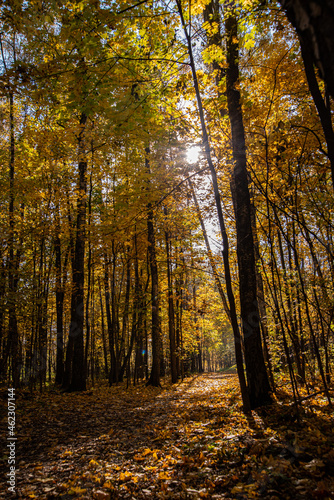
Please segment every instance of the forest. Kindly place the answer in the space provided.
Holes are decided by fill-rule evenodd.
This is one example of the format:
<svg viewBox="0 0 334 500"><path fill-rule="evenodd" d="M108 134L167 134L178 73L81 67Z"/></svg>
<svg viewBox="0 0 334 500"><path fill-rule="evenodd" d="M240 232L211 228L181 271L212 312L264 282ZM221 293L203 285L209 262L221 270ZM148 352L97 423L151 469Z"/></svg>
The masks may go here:
<svg viewBox="0 0 334 500"><path fill-rule="evenodd" d="M0 386L4 452L0 458L5 471L0 498L74 498L108 500L115 498L320 498L334 498L333 374L334 354L334 137L332 114L334 91L334 16L331 1L214 0L2 0L0 7Z"/></svg>

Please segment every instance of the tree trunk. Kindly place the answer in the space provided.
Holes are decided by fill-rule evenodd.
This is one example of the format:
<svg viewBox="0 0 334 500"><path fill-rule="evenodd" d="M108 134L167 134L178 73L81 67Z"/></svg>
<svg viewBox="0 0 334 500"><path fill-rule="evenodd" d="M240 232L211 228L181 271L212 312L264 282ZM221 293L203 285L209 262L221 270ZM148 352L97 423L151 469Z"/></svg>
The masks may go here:
<svg viewBox="0 0 334 500"><path fill-rule="evenodd" d="M147 359L147 346L144 347L144 333L143 329L144 317L146 314L146 305L144 297L145 293L143 293L142 286L140 282L138 259L137 236L137 228L135 228L134 239L134 267L135 275L134 296L133 303L132 326L132 330L135 338L136 344L134 380L134 384L138 382L139 378L143 379L145 375L145 359ZM148 287L148 280L147 285Z"/></svg>
<svg viewBox="0 0 334 500"><path fill-rule="evenodd" d="M116 367L115 344L115 337L112 319L110 304L109 274L108 268L109 264L107 261L107 256L105 256L105 270L104 277L105 299L106 308L107 324L108 334L110 357L109 385L116 381Z"/></svg>
<svg viewBox="0 0 334 500"><path fill-rule="evenodd" d="M79 170L78 187L79 193L77 201L77 218L74 255L72 272L73 276L71 303L71 319L69 337L73 343L71 361L71 374L69 388L70 391L81 391L86 389L86 381L84 365L84 277L85 237L86 215L86 192L87 184L86 180L87 164L85 153L84 134L87 116L82 112L80 122L80 131L78 140L79 162Z"/></svg>
<svg viewBox="0 0 334 500"><path fill-rule="evenodd" d="M131 267L130 248L129 246L125 252L126 262L126 285L124 301L123 317L122 326L122 330L120 342L120 364L118 380L123 382L124 373L127 368L130 361L132 351L134 342L136 336L135 332L129 336L128 330L129 322L130 295L131 283ZM126 352L126 339L129 339L128 352ZM123 362L121 361L123 358Z"/></svg>
<svg viewBox="0 0 334 500"><path fill-rule="evenodd" d="M60 231L59 203L56 209L56 235L54 240L55 254L56 291L56 325L57 329L56 352L56 372L55 381L58 385L62 384L64 373L64 354L63 321L63 315L64 293L62 282L61 248Z"/></svg>
<svg viewBox="0 0 334 500"><path fill-rule="evenodd" d="M5 340L4 335L4 311L5 289L5 282L6 278L5 273L5 267L3 259L1 254L0 259L0 383L5 377L7 365L7 352Z"/></svg>
<svg viewBox="0 0 334 500"><path fill-rule="evenodd" d="M178 379L177 372L176 346L175 323L174 303L173 294L173 289L171 267L171 261L170 250L171 244L170 237L170 233L167 228L165 232L166 255L167 267L168 296L168 321L169 331L170 351L170 355L171 377L172 383L176 383ZM164 212L167 219L167 209L165 206ZM166 219L166 225L168 223Z"/></svg>
<svg viewBox="0 0 334 500"><path fill-rule="evenodd" d="M148 254L151 277L151 292L152 324L152 364L150 376L147 385L150 385L160 387L160 365L161 347L160 328L159 305L158 267L157 269L155 236L153 212L151 203L148 203L147 229L148 231ZM148 147L144 149L146 154L145 159L146 171L149 173L150 169L149 157L150 151Z"/></svg>
<svg viewBox="0 0 334 500"><path fill-rule="evenodd" d="M282 7L286 13L289 20L295 28L305 48L305 51L311 55L313 62L317 67L321 76L324 80L332 97L334 98L334 32L333 28L334 24L334 8L332 0L279 0Z"/></svg>
<svg viewBox="0 0 334 500"><path fill-rule="evenodd" d="M196 285L194 281L192 288L192 296L193 302L192 306L194 314L194 320L193 318L194 324L195 335L197 346L197 361L195 370L196 368L199 374L203 372L202 359L202 351L200 337L200 328L198 323L197 300ZM192 259L192 266L194 269L194 264ZM195 362L195 356L193 359L194 359Z"/></svg>
<svg viewBox="0 0 334 500"><path fill-rule="evenodd" d="M125 347L121 349L122 352L124 349L124 358L119 371L119 381L123 381L124 374L126 370L128 374L128 368L130 361L133 349L134 344L137 337L138 319L138 312L137 308L136 303L138 304L138 296L136 296L137 288L136 290L136 282L135 284L134 311L133 313L131 333L128 344L128 349L125 355ZM122 328L122 332L121 343L125 346L125 341L129 336L127 332L128 331L129 321L130 297L131 281L131 267L130 250L129 247L127 252L126 273L126 288L124 302L123 319ZM130 382L127 380L127 384Z"/></svg>
<svg viewBox="0 0 334 500"><path fill-rule="evenodd" d="M227 51L226 86L228 110L231 126L234 167L232 175L231 186L236 223L237 239L237 253L239 273L239 282L241 313L244 342L246 370L249 396L252 409L271 402L269 393L270 387L262 350L260 324L260 319L257 296L254 246L251 219L251 208L246 158L245 138L239 89L238 42L237 20L233 8L226 13L225 24Z"/></svg>
<svg viewBox="0 0 334 500"><path fill-rule="evenodd" d="M191 38L187 30L180 1L176 0L184 32L187 42L189 56L197 102L201 125L204 146L207 160L211 175L218 217L222 238L223 248L222 252L224 265L227 294L229 302L232 321L232 325L234 337L235 352L238 376L242 395L244 411L247 412L250 410L250 404L243 366L243 358L241 346L241 341L238 324L230 271L229 256L229 247L222 209L220 196L216 172L212 161L210 145L205 121L203 107L197 77L195 64L192 49Z"/></svg>
<svg viewBox="0 0 334 500"><path fill-rule="evenodd" d="M327 155L330 162L331 170L332 184L334 188L334 133L332 123L332 115L330 107L327 107L325 102L321 94L318 84L314 68L311 54L306 48L303 40L301 40L301 52L304 63L305 71L310 91L319 115L320 120L327 145Z"/></svg>
<svg viewBox="0 0 334 500"><path fill-rule="evenodd" d="M21 370L19 356L19 341L16 311L16 270L14 254L14 202L15 198L14 187L15 165L15 147L14 124L14 101L13 94L11 91L9 95L10 117L10 149L9 172L10 185L9 202L9 248L8 271L8 291L9 295L8 306L8 324L9 332L8 341L11 360L12 379L14 387L19 387L20 381L20 372Z"/></svg>
<svg viewBox="0 0 334 500"><path fill-rule="evenodd" d="M92 248L90 238L91 213L92 211L92 174L90 174L89 192L88 205L88 263L87 261L88 275L87 291L86 300L86 330L85 353L85 357L84 361L86 378L87 377L88 363L88 357L91 331L90 326L90 319L89 304L91 296L91 281L92 273L91 269L92 263Z"/></svg>
<svg viewBox="0 0 334 500"><path fill-rule="evenodd" d="M179 266L179 256L178 247L176 244L176 270L175 293L176 297L175 304L176 337L177 351L177 376L183 380L183 371L182 366L183 362L182 355L183 357L182 336L182 294L183 276L183 272L178 272L177 269Z"/></svg>
<svg viewBox="0 0 334 500"><path fill-rule="evenodd" d="M37 364L40 389L41 393L46 380L47 364L47 289L45 267L45 239L43 235L40 244L40 258L38 276L38 298L37 311L38 309L37 318L38 340L38 364Z"/></svg>
<svg viewBox="0 0 334 500"><path fill-rule="evenodd" d="M108 366L108 361L107 348L105 335L105 331L104 314L103 307L102 292L100 282L99 283L99 298L100 302L101 318L101 328L102 342L103 348L104 362L105 374L107 378L109 373ZM93 365L94 360L92 358L92 367Z"/></svg>

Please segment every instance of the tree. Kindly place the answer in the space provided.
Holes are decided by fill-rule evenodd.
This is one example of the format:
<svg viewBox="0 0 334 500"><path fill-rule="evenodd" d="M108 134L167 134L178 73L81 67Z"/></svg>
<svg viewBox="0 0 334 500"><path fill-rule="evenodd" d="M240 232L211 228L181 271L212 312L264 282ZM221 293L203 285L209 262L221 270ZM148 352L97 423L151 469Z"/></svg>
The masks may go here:
<svg viewBox="0 0 334 500"><path fill-rule="evenodd" d="M218 185L216 172L212 160L211 150L209 140L204 114L201 96L199 88L192 48L191 37L187 29L183 13L182 3L178 0L177 3L183 29L187 43L187 48L189 57L196 97L197 104L199 113L204 147L207 160L211 175L218 217L223 245L223 255L226 283L234 336L235 342L235 349L238 374L242 395L245 412L250 410L250 401L243 368L241 344L241 339L238 326L235 302L232 286L229 259L229 246L221 204L221 200Z"/></svg>
<svg viewBox="0 0 334 500"><path fill-rule="evenodd" d="M318 69L320 75L326 83L328 91L333 98L334 96L334 35L333 31L334 19L334 10L332 0L327 0L323 1L319 0L280 0L280 3L288 18L298 33L304 51L311 56L313 63Z"/></svg>
<svg viewBox="0 0 334 500"><path fill-rule="evenodd" d="M87 161L85 148L86 148L85 138L87 117L83 112L80 119L80 126L78 136L78 193L77 206L76 229L74 253L72 263L72 285L71 308L71 319L68 343L66 354L66 362L68 369L66 376L63 382L63 386L70 391L78 391L85 390L86 386L86 378L84 356L84 292L85 270L85 241L86 219Z"/></svg>
<svg viewBox="0 0 334 500"><path fill-rule="evenodd" d="M270 386L264 360L261 341L260 318L257 295L257 281L256 276L254 242L251 218L251 206L248 179L245 137L240 96L240 92L237 87L239 83L238 46L238 24L233 5L225 14L226 52L226 87L228 110L231 125L232 143L234 165L232 175L231 188L236 222L237 240L237 249L241 312L247 379L250 402L252 409L272 401L269 394Z"/></svg>
<svg viewBox="0 0 334 500"><path fill-rule="evenodd" d="M148 259L150 268L151 280L151 310L152 332L152 364L151 373L148 382L149 385L160 386L161 344L160 318L159 309L159 289L158 272L156 254L156 249L155 234L153 212L151 203L148 203L147 210L148 210L147 217L148 250ZM145 147L145 163L146 171L150 174L150 147Z"/></svg>

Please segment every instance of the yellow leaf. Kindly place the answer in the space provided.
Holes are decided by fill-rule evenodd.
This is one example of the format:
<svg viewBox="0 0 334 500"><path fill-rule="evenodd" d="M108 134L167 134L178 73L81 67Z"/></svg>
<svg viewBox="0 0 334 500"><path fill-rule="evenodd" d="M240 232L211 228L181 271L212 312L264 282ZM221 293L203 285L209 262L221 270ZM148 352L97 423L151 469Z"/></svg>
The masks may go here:
<svg viewBox="0 0 334 500"><path fill-rule="evenodd" d="M90 459L89 465L90 467L99 466L99 463L93 459L91 461Z"/></svg>
<svg viewBox="0 0 334 500"><path fill-rule="evenodd" d="M232 494L235 494L242 493L244 489L244 485L242 484L240 485L238 485L234 486L232 490L231 491Z"/></svg>
<svg viewBox="0 0 334 500"><path fill-rule="evenodd" d="M72 487L68 492L68 494L72 495L77 494L84 494L88 491L87 490L79 487Z"/></svg>
<svg viewBox="0 0 334 500"><path fill-rule="evenodd" d="M103 485L104 488L113 489L113 486L111 482L110 481L106 481Z"/></svg>
<svg viewBox="0 0 334 500"><path fill-rule="evenodd" d="M164 472L160 472L158 477L160 481L161 480L166 480L171 479L170 475L167 472L163 471Z"/></svg>
<svg viewBox="0 0 334 500"><path fill-rule="evenodd" d="M128 480L132 479L133 475L131 472L126 471L125 473L120 473L119 478L120 481L130 481Z"/></svg>

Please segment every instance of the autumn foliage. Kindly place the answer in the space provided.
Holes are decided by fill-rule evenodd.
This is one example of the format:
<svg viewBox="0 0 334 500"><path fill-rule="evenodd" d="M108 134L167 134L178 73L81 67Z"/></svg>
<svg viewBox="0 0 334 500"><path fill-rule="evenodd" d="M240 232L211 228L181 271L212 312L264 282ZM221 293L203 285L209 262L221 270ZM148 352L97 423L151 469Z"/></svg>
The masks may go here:
<svg viewBox="0 0 334 500"><path fill-rule="evenodd" d="M290 498L302 499L309 498L325 499L332 497L334 484L333 417L323 396L317 395L301 403L298 422L290 395L284 389L285 381L280 379L279 399L268 411L262 410L246 417L241 410L237 377L231 374L192 376L177 385L167 385L162 388L146 388L142 385L131 389L124 386L104 387L77 394L61 394L54 391L31 398L27 392L22 392L18 400L18 437L20 444L20 456L18 482L18 498L74 498L101 500L131 498L207 499Z"/></svg>
<svg viewBox="0 0 334 500"><path fill-rule="evenodd" d="M0 12L0 387L18 390L22 436L34 458L23 465L25 482L33 466L47 486L20 485L21 497L73 495L104 499L158 492L161 498L211 498L224 492L234 498L279 497L281 490L296 498L326 498L331 496L333 459L328 429L333 396L334 266L333 227L334 134L332 124L332 96L323 70L294 31L279 4L251 1L224 3L215 1L176 2L24 1L2 1ZM55 447L55 459L40 467L33 427L49 420L51 424L40 453ZM134 433L136 418L141 422L143 438L127 449L125 441ZM73 438L58 408L73 408ZM239 377L202 376L203 372L222 374L229 370ZM110 450L111 462L99 455L98 445ZM97 407L96 423L89 424L91 404ZM78 471L79 449L85 458L83 474ZM318 428L319 450L309 436ZM150 404L155 411L151 430L148 421ZM103 423L103 408L115 407ZM187 427L188 411L197 415ZM162 408L171 405L163 422ZM294 424L283 430L285 418ZM82 410L84 422L75 422ZM227 431L236 423L238 433ZM112 434L112 418L118 425ZM49 487L49 471L55 472Z"/></svg>

